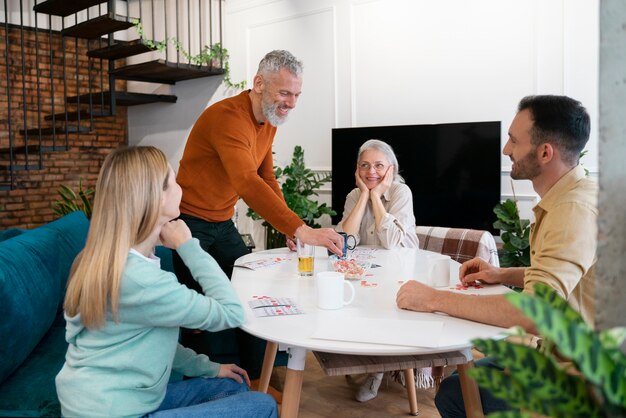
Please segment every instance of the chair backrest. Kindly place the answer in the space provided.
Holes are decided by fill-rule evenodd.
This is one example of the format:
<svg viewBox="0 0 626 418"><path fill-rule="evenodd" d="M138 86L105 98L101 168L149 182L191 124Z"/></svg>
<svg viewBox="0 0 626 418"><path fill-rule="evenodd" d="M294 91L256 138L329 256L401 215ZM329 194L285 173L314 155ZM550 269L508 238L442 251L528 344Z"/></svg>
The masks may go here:
<svg viewBox="0 0 626 418"><path fill-rule="evenodd" d="M418 226L416 231L419 239L419 248L448 255L453 259L461 263L476 257L480 257L496 267L499 267L499 262L497 248L494 238L488 231L457 228L436 227L426 226Z"/></svg>

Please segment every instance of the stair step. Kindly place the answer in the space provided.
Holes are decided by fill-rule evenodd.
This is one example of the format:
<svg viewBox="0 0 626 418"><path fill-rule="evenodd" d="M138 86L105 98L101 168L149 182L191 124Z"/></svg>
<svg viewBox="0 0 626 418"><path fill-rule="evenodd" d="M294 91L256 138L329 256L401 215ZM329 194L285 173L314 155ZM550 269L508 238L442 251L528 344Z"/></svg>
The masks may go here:
<svg viewBox="0 0 626 418"><path fill-rule="evenodd" d="M121 106L129 106L146 104L159 102L174 103L177 101L177 97L173 95L168 95L150 94L127 92L116 92L116 105ZM98 105L102 104L109 105L110 103L110 96L108 91L105 91L103 95L99 92L91 93L92 99L92 103ZM89 102L89 94L85 94L80 96L81 103ZM77 103L77 96L66 97L67 103Z"/></svg>
<svg viewBox="0 0 626 418"><path fill-rule="evenodd" d="M11 169L9 166L3 165L1 169L7 172L10 171L25 171L36 170L40 170L44 167L43 166L39 164L27 164L29 165L21 164L14 164Z"/></svg>
<svg viewBox="0 0 626 418"><path fill-rule="evenodd" d="M27 152L30 154L34 154L38 152L40 147L39 145L28 145L26 146L16 146L12 147L13 153L13 155L20 154L24 154ZM0 156L7 156L7 158L10 154L10 148L1 148L0 151Z"/></svg>
<svg viewBox="0 0 626 418"><path fill-rule="evenodd" d="M65 151L69 150L69 147L64 145L42 145L37 144L33 145L28 145L16 146L12 148L13 152L14 158L19 156L23 157L27 153L31 156L36 154L40 152L54 152ZM4 158L8 158L10 155L10 148L0 148L0 157Z"/></svg>
<svg viewBox="0 0 626 418"><path fill-rule="evenodd" d="M206 66L174 63L159 59L138 64L131 65L118 68L110 72L117 79L150 82L166 84L174 84L179 81L224 74L223 69Z"/></svg>
<svg viewBox="0 0 626 418"><path fill-rule="evenodd" d="M135 18L109 13L107 13L63 30L60 32L64 36L82 38L86 38L90 39L99 37L103 35L126 29L133 26L133 22Z"/></svg>
<svg viewBox="0 0 626 418"><path fill-rule="evenodd" d="M33 128L25 130L21 130L18 132L22 135L36 136L43 135L41 136L54 135L63 135L67 132L68 133L86 133L91 132L91 129L87 127L81 127L73 126L63 127L59 126L55 128L51 127L41 128Z"/></svg>
<svg viewBox="0 0 626 418"><path fill-rule="evenodd" d="M43 118L46 120L54 120L62 122L66 120L71 121L75 121L79 119L79 114L81 121L89 120L91 117L96 118L112 116L109 111L97 111L93 110L90 112L87 110L82 110L79 112L77 111L67 112L67 120L66 117L66 113L60 113L53 115L47 115ZM81 103L82 104L88 104L86 103Z"/></svg>
<svg viewBox="0 0 626 418"><path fill-rule="evenodd" d="M70 1L66 0L48 0L38 4L33 7L33 10L37 12L51 15L64 17L73 14L89 7L97 5L106 1L107 0L74 0Z"/></svg>
<svg viewBox="0 0 626 418"><path fill-rule="evenodd" d="M140 39L136 39L131 41L122 41L116 40L113 45L100 48L88 51L87 55L92 58L96 58L112 60L124 58L148 52L153 50Z"/></svg>

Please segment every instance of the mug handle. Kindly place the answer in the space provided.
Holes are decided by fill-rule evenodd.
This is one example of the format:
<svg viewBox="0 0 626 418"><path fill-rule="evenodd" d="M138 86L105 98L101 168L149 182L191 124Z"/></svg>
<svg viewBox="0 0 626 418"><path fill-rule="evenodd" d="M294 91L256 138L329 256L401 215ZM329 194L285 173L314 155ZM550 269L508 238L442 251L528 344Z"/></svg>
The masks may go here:
<svg viewBox="0 0 626 418"><path fill-rule="evenodd" d="M343 301L343 305L349 305L353 300L355 296L355 290L353 284L346 280L344 280L344 284L347 284L351 290L351 295L348 301Z"/></svg>

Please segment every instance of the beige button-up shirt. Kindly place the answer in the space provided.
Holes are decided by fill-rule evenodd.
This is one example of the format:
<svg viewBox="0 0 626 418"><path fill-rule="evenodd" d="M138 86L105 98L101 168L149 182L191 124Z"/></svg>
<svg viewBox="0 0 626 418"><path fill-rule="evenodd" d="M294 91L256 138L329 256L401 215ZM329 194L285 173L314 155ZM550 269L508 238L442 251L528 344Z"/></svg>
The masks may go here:
<svg viewBox="0 0 626 418"><path fill-rule="evenodd" d="M366 245L377 245L388 249L400 247L413 248L418 248L418 241L412 203L413 203L411 190L406 184L394 182L381 198L386 213L379 228L377 230L371 201L368 201L360 226L359 232L356 237L357 244ZM337 226L337 231L343 231L342 224L355 207L361 193L359 189L355 188L347 195L341 222Z"/></svg>
<svg viewBox="0 0 626 418"><path fill-rule="evenodd" d="M538 205L534 207L535 223L531 225L530 242L530 266L525 270L524 283L524 292L533 292L533 285L538 282L544 283L556 290L558 294L567 300L573 308L580 312L585 320L593 326L594 320L595 273L597 237L597 201L598 187L596 182L586 177L582 166L577 166L561 178L543 197Z"/></svg>

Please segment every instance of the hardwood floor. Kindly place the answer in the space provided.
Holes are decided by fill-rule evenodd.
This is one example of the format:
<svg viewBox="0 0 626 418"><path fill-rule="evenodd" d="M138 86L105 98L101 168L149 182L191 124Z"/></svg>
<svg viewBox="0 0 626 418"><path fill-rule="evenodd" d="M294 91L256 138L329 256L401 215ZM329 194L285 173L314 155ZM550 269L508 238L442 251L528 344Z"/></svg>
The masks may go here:
<svg viewBox="0 0 626 418"><path fill-rule="evenodd" d="M366 403L360 403L354 399L354 395L361 382L365 379L366 375L359 375L347 378L343 376L326 376L312 353L308 353L306 363L299 413L299 418L364 418L409 417L409 407L405 387L385 377L376 398ZM419 417L426 418L436 418L440 417L434 405L434 389L424 390L417 390ZM280 382L284 382L285 367L278 367L273 370L272 386L280 386Z"/></svg>

